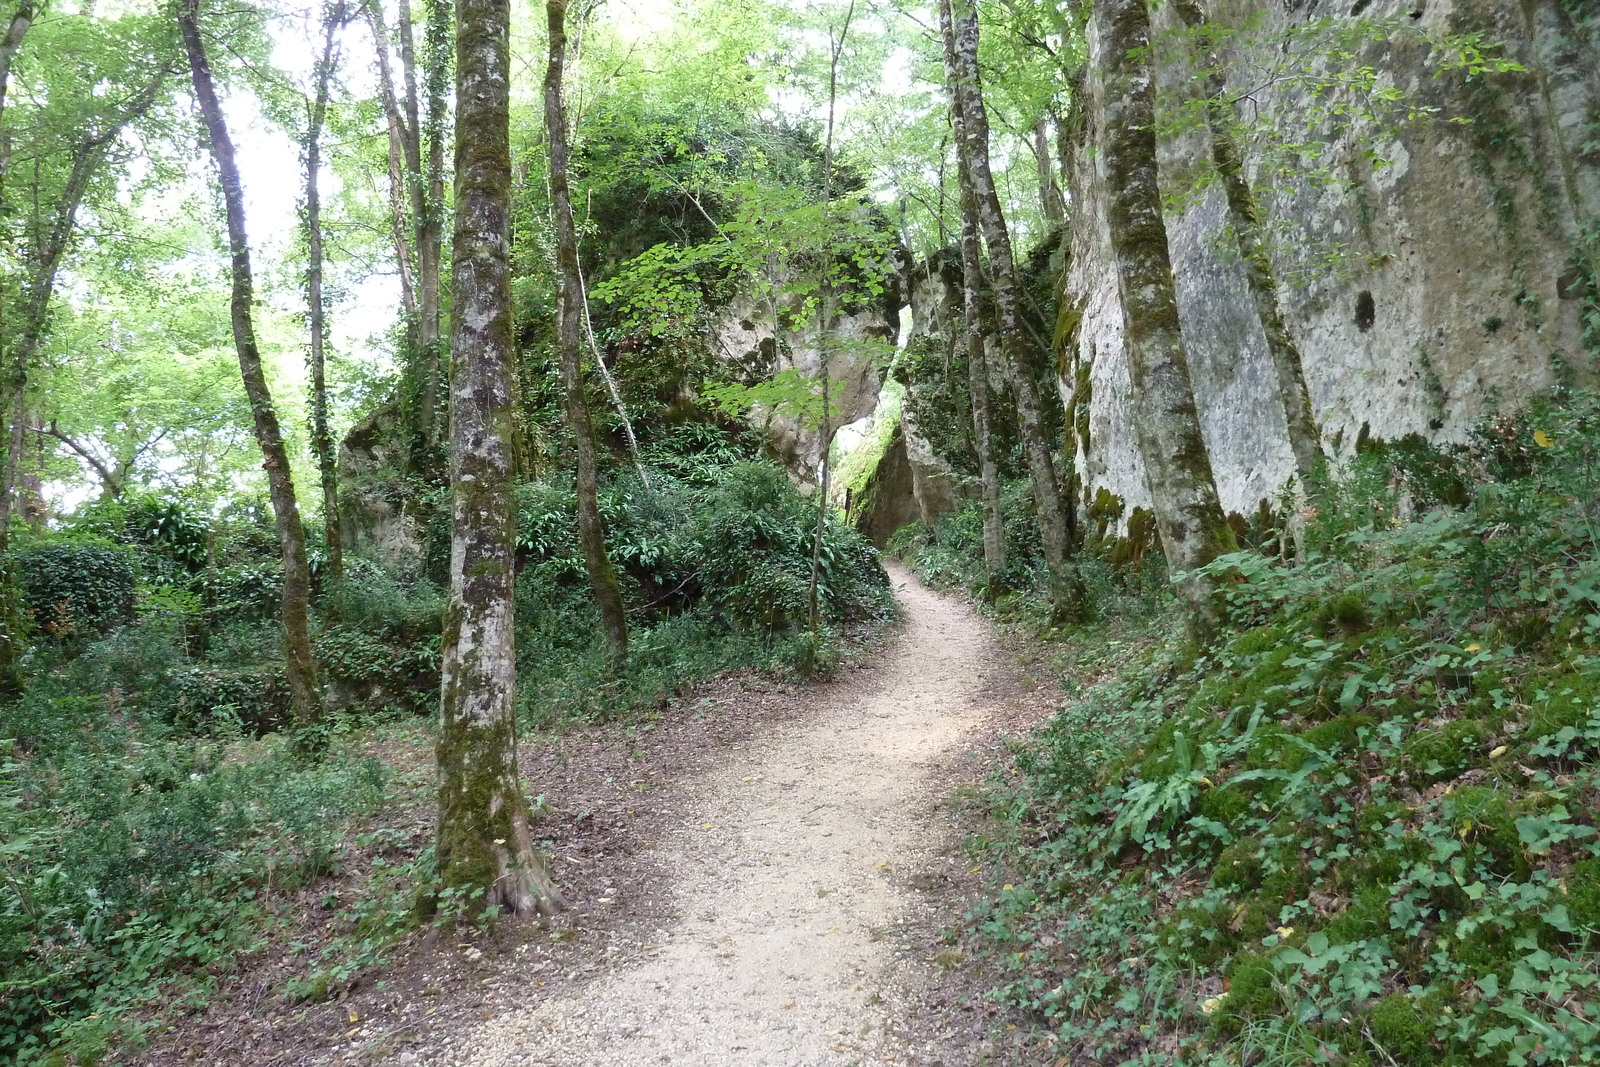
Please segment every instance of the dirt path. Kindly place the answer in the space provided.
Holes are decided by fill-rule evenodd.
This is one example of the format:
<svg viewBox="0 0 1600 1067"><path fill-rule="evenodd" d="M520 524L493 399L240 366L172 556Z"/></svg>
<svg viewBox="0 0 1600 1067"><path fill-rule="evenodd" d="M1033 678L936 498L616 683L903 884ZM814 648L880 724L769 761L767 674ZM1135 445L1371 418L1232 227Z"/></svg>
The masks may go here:
<svg viewBox="0 0 1600 1067"><path fill-rule="evenodd" d="M405 1063L582 1067L672 1064L803 1065L936 1062L901 1044L896 1025L901 1008L935 969L898 953L892 932L915 905L903 879L949 842L950 826L939 810L949 790L931 777L937 766L984 717L1005 663L984 622L958 601L928 591L901 569L890 568L907 616L904 632L884 654L882 666L821 690L814 712L723 753L717 768L684 792L654 859L666 874L679 920L633 958L558 998L504 1012L440 1047L406 1054Z"/></svg>

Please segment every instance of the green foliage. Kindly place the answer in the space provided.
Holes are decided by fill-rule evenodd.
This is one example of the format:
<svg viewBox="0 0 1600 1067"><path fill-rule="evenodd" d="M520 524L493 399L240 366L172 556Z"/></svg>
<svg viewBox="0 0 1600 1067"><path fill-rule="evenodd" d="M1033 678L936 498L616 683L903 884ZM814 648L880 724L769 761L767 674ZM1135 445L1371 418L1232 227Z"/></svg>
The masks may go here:
<svg viewBox="0 0 1600 1067"><path fill-rule="evenodd" d="M1241 552L1210 566L1225 627L1217 643L1199 653L1177 641L1074 701L1016 754L1016 775L994 787L1003 830L987 843L1012 884L975 912L976 928L1011 974L1000 995L1037 1012L1063 1041L1110 1063L1314 1062L1519 1065L1591 1062L1600 1052L1600 973L1592 876L1599 867L1600 599L1595 598L1595 447L1600 444L1600 397L1558 392L1517 415L1489 420L1463 448L1432 452L1415 441L1371 449L1313 491L1307 557L1292 563Z"/></svg>
<svg viewBox="0 0 1600 1067"><path fill-rule="evenodd" d="M163 997L178 1002L198 991L190 978L255 947L261 938L262 896L321 875L336 865L345 820L374 807L383 790L383 772L373 759L338 755L313 767L301 767L274 748L236 755L227 743L166 739L131 726L106 724L107 700L65 698L32 711L72 718L83 724L71 744L28 759L0 758L0 1035L0 1054L21 1062L48 1062L53 1049L89 1062L126 1043L139 1029L138 1009Z"/></svg>
<svg viewBox="0 0 1600 1067"><path fill-rule="evenodd" d="M130 554L112 547L90 543L46 542L29 548L16 556L25 608L36 631L61 640L94 636L132 616L135 574Z"/></svg>
<svg viewBox="0 0 1600 1067"><path fill-rule="evenodd" d="M820 644L803 637L816 512L776 465L745 460L723 468L676 464L680 472L698 471L698 483L678 479L657 467L646 489L633 475L619 475L602 492L601 507L608 534L608 552L618 570L634 620L627 671L616 673L597 641L598 626L575 536L575 500L569 488L534 483L518 487L518 552L525 563L518 584L518 647L523 666L518 686L524 722L553 724L569 719L605 719L653 705L697 679L733 666L752 665L779 669L822 670L834 659L838 625L883 616L892 611L886 578L868 542L830 514L822 540L819 601L827 626Z"/></svg>

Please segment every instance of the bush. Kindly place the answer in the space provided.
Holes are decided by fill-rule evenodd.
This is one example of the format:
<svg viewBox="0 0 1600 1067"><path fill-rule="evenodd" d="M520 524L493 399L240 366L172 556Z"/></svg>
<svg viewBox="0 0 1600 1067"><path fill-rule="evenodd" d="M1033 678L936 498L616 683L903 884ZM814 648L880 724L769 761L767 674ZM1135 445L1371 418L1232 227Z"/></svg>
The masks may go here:
<svg viewBox="0 0 1600 1067"><path fill-rule="evenodd" d="M128 552L107 545L62 541L34 545L17 554L24 605L35 631L59 640L93 637L132 617L134 600L135 569Z"/></svg>

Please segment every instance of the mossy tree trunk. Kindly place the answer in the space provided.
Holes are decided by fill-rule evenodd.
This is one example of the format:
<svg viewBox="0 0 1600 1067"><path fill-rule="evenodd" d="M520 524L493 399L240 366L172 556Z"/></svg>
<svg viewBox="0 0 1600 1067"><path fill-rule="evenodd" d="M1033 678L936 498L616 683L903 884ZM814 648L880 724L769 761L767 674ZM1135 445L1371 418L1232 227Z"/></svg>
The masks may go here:
<svg viewBox="0 0 1600 1067"><path fill-rule="evenodd" d="M549 55L543 93L550 158L549 182L557 243L557 266L560 277L557 306L558 347L569 429L574 439L577 463L578 528L588 573L605 634L608 652L618 664L626 658L628 639L626 616L615 572L608 558L597 500L597 461L590 418L584 391L581 334L584 309L576 233L569 188L567 131L562 89L565 60L565 0L551 0L547 4ZM458 121L458 139L464 135Z"/></svg>
<svg viewBox="0 0 1600 1067"><path fill-rule="evenodd" d="M1194 571L1237 545L1222 512L1198 418L1180 323L1158 182L1153 73L1149 62L1150 22L1145 0L1101 0L1095 11L1101 77L1098 86L1098 149L1105 175L1112 254L1124 313L1124 344L1133 393L1135 431L1162 546L1171 570L1191 575L1181 588L1195 606L1195 619L1203 635L1211 625L1210 588Z"/></svg>
<svg viewBox="0 0 1600 1067"><path fill-rule="evenodd" d="M440 785L436 852L442 881L450 888L485 891L485 904L519 912L553 912L558 900L547 864L533 848L531 814L519 781L515 726L514 578L515 574L513 343L510 273L511 174L509 132L509 0L464 0L458 5L453 283L451 414L451 578L443 631L441 726L437 750Z"/></svg>
<svg viewBox="0 0 1600 1067"><path fill-rule="evenodd" d="M421 346L420 386L422 393L419 417L425 445L431 448L440 442L448 420L440 418L437 410L444 362L441 281L445 212L444 189L444 148L448 135L452 0L427 0L423 60L425 109L423 119L424 194L417 226L417 243L419 251L419 312L418 339Z"/></svg>
<svg viewBox="0 0 1600 1067"><path fill-rule="evenodd" d="M386 119L393 242L400 276L409 360L417 393L410 417L416 443L427 449L438 441L437 397L442 357L441 273L443 217L444 65L449 32L441 23L451 9L447 0L432 3L428 10L424 55L430 64L419 79L410 0L400 0L396 28L400 78L397 86L390 55L390 41L377 0L364 0L364 10L372 32L377 54L380 95ZM426 89L426 112L420 86Z"/></svg>
<svg viewBox="0 0 1600 1067"><path fill-rule="evenodd" d="M989 255L989 279L1005 373L1016 405L1018 428L1030 473L1043 550L1050 576L1053 623L1081 622L1086 613L1084 588L1073 558L1066 501L1061 496L1036 381L1031 374L1013 251L989 161L989 131L979 74L978 55L979 36L976 8L968 1L956 9L953 0L940 0L940 16L958 157L963 160L964 203L977 211L977 223Z"/></svg>
<svg viewBox="0 0 1600 1067"><path fill-rule="evenodd" d="M1006 558L999 475L991 429L988 367L982 328L981 301L982 284L980 242L963 167L958 160L958 169L963 173L960 242L962 273L963 334L968 366L968 385L972 415L974 449L979 471L983 522L982 535L986 580L986 598L993 599L1002 591Z"/></svg>
<svg viewBox="0 0 1600 1067"><path fill-rule="evenodd" d="M230 320L244 388L251 410L255 436L263 455L283 567L281 617L285 638L286 667L293 712L299 724L310 725L322 716L309 632L310 577L302 524L287 451L266 377L253 325L253 279L246 227L243 192L231 138L214 87L213 78L198 21L198 0L183 0L178 17L197 99L219 175L229 236L231 292Z"/></svg>
<svg viewBox="0 0 1600 1067"><path fill-rule="evenodd" d="M967 166L967 154L960 148L965 132L959 96L951 91L951 126L956 145L960 221L959 246L961 269L963 346L967 354L969 400L971 407L974 452L978 467L983 521L982 534L985 568L985 598L992 599L1002 591L1006 558L999 475L992 437L988 365L983 336L981 239L978 227L978 209L973 197L973 185ZM953 87L957 76L953 31L943 33L944 61L947 79ZM941 8L941 27L949 26L948 12Z"/></svg>
<svg viewBox="0 0 1600 1067"><path fill-rule="evenodd" d="M1228 209L1239 249L1247 287L1264 333L1278 388L1277 392L1301 487L1306 486L1322 459L1320 436L1305 379L1301 352L1287 325L1279 297L1260 207L1246 176L1242 154L1227 115L1228 95L1219 55L1203 53L1197 57L1205 70L1201 81L1206 97L1212 160ZM1180 0L1176 10L1195 40L1203 40L1204 16L1195 0Z"/></svg>
<svg viewBox="0 0 1600 1067"><path fill-rule="evenodd" d="M323 498L328 575L336 582L343 577L343 537L339 511L336 457L328 417L325 351L328 333L323 282L324 255L319 180L321 165L321 143L337 50L335 35L347 19L345 0L336 0L325 12L323 47L315 74L316 81L305 141L306 184L304 216L307 244L306 294L307 298L308 360L312 391L312 441L319 467Z"/></svg>

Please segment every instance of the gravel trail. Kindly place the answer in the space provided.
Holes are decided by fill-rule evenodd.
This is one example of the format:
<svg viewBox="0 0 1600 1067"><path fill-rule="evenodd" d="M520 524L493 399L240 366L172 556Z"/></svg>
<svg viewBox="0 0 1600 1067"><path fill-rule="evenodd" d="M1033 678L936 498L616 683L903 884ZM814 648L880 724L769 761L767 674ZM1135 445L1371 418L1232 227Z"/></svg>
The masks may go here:
<svg viewBox="0 0 1600 1067"><path fill-rule="evenodd" d="M422 1055L416 1060L486 1067L625 1067L662 1064L806 1067L926 1062L896 1036L899 1008L932 968L900 955L892 932L916 906L901 877L925 861L952 834L935 771L974 726L983 721L1002 657L985 623L963 604L928 590L901 568L889 566L907 617L903 633L884 654L883 666L820 692L814 713L729 751L717 769L689 789L671 831L656 847L681 919L641 953L569 995L501 1014L458 1038L448 1054Z"/></svg>

